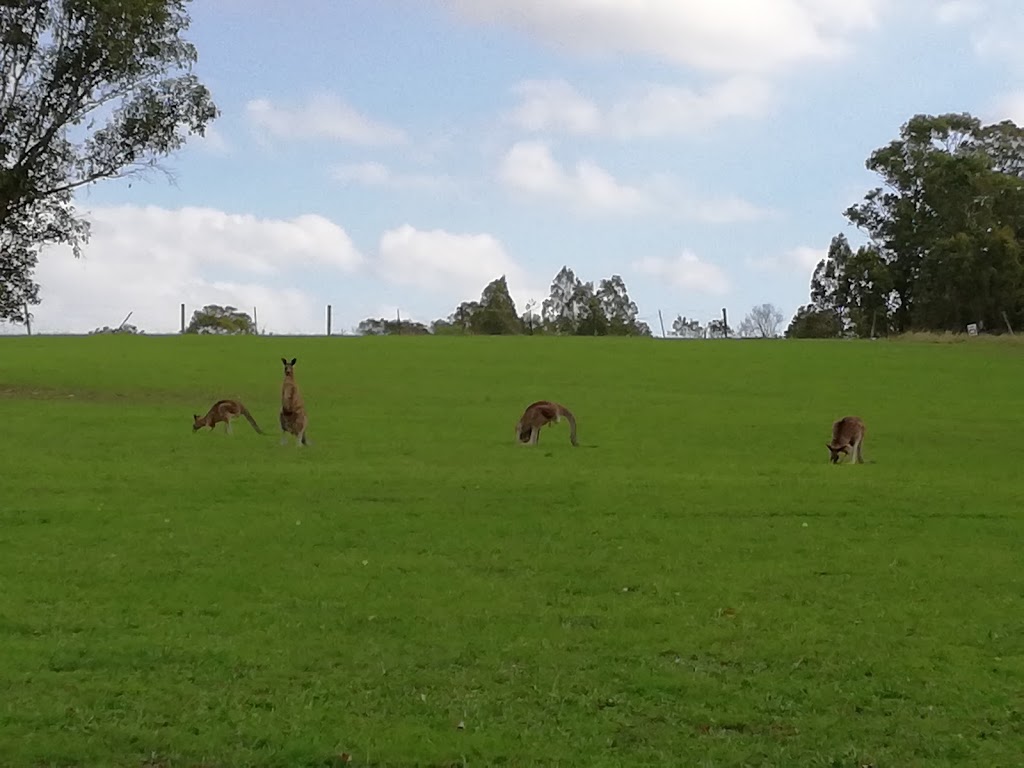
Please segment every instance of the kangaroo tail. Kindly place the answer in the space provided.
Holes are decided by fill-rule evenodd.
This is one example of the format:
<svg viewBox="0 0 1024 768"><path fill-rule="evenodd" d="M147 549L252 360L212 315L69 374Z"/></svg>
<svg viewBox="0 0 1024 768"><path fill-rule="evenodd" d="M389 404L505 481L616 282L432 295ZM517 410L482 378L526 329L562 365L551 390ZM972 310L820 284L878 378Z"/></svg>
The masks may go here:
<svg viewBox="0 0 1024 768"><path fill-rule="evenodd" d="M560 413L568 420L570 427L570 440L573 446L578 446L577 437L577 427L576 420L572 412L564 406L560 406Z"/></svg>
<svg viewBox="0 0 1024 768"><path fill-rule="evenodd" d="M261 434L265 434L258 425L246 407L243 404L242 409L242 414L249 422L257 433Z"/></svg>

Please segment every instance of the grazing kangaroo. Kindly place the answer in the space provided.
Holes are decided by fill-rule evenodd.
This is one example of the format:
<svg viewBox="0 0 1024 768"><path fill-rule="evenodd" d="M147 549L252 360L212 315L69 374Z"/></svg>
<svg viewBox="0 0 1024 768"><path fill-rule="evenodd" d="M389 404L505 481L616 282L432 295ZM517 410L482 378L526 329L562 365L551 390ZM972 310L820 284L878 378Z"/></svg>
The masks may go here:
<svg viewBox="0 0 1024 768"><path fill-rule="evenodd" d="M848 454L852 451L852 461L859 464L863 464L862 448L866 432L866 428L862 419L856 416L848 416L835 421L832 427L832 440L827 446L830 452L830 463L839 463L840 454Z"/></svg>
<svg viewBox="0 0 1024 768"><path fill-rule="evenodd" d="M264 434L246 407L241 401L229 399L222 399L214 403L206 414L201 417L194 413L193 433L204 427L209 427L211 431L215 428L216 424L222 421L225 425L226 434L232 434L232 428L231 421L240 415L245 417L257 433Z"/></svg>
<svg viewBox="0 0 1024 768"><path fill-rule="evenodd" d="M544 425L548 425L560 422L562 417L566 418L570 426L570 441L573 446L578 446L576 420L572 412L564 406L558 403L550 401L537 401L528 406L517 423L515 429L516 441L534 446L538 443L541 429Z"/></svg>
<svg viewBox="0 0 1024 768"><path fill-rule="evenodd" d="M284 368L280 417L280 424L282 431L281 444L286 444L288 434L295 435L297 442L297 446L307 445L306 430L308 423L308 419L303 400L294 378L294 366L297 361L294 357L289 363L285 358L281 358Z"/></svg>

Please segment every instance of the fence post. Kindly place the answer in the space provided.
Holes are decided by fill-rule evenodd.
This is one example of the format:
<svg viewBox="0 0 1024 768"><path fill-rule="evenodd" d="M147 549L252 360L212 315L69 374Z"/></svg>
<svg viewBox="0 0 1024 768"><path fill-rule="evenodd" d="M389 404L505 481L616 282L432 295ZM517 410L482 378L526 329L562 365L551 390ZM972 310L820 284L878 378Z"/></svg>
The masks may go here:
<svg viewBox="0 0 1024 768"><path fill-rule="evenodd" d="M328 304L326 310L326 332L327 336L331 336L332 332L332 305Z"/></svg>
<svg viewBox="0 0 1024 768"><path fill-rule="evenodd" d="M658 312L659 320L661 327L663 338L666 338L666 333L661 310L659 308Z"/></svg>
<svg viewBox="0 0 1024 768"><path fill-rule="evenodd" d="M186 326L185 325L185 305L183 302L180 306L180 333L184 334Z"/></svg>
<svg viewBox="0 0 1024 768"><path fill-rule="evenodd" d="M729 329L727 319L727 313L726 308L722 308L723 332L724 338L729 338Z"/></svg>

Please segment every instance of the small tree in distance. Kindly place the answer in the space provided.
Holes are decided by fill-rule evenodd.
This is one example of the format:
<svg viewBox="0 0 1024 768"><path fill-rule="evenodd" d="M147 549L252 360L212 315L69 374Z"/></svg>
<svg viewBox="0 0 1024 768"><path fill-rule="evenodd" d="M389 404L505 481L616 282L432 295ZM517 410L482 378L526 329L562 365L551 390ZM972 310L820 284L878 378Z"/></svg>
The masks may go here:
<svg viewBox="0 0 1024 768"><path fill-rule="evenodd" d="M246 335L257 333L255 324L249 315L231 306L222 306L212 304L195 311L185 332L187 334Z"/></svg>
<svg viewBox="0 0 1024 768"><path fill-rule="evenodd" d="M773 304L765 303L751 309L739 326L739 335L744 338L777 338L779 329L784 321L784 316Z"/></svg>
<svg viewBox="0 0 1024 768"><path fill-rule="evenodd" d="M425 335L430 333L429 329L422 323L405 319L400 322L396 319L374 318L367 318L360 322L355 330L357 334L362 336L401 335Z"/></svg>
<svg viewBox="0 0 1024 768"><path fill-rule="evenodd" d="M727 338L733 335L732 329L728 326L724 320L719 317L708 322L706 329L706 334L707 338L712 339Z"/></svg>
<svg viewBox="0 0 1024 768"><path fill-rule="evenodd" d="M695 319L689 319L678 314L672 325L672 334L680 338L697 339L704 339L705 331L699 320Z"/></svg>
<svg viewBox="0 0 1024 768"><path fill-rule="evenodd" d="M104 326L100 328L99 327L89 331L88 335L120 334L137 335L141 335L145 333L132 324L126 323L117 327Z"/></svg>
<svg viewBox="0 0 1024 768"><path fill-rule="evenodd" d="M484 287L477 310L473 315L472 329L474 333L486 335L515 335L522 332L522 324L508 289L506 277L502 275Z"/></svg>

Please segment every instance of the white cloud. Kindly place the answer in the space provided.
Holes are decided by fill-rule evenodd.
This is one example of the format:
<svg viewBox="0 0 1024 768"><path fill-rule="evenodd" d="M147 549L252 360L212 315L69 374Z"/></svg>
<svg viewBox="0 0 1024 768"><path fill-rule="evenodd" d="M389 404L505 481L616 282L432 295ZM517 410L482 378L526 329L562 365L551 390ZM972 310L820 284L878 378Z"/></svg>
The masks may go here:
<svg viewBox="0 0 1024 768"><path fill-rule="evenodd" d="M407 224L383 233L379 244L375 272L385 280L432 291L432 295L452 308L463 300L477 300L485 285L505 274L509 290L520 314L525 311L525 303L531 299L541 300L547 296L547 287L538 282L509 255L501 242L491 235L483 233L454 233L439 229L419 230Z"/></svg>
<svg viewBox="0 0 1024 768"><path fill-rule="evenodd" d="M322 328L322 306L297 286L305 271L328 270L342 274L357 271L364 261L343 229L321 216L305 215L288 220L265 219L202 208L165 209L122 206L84 212L92 222L92 237L77 261L66 247L50 247L42 253L36 275L43 303L32 310L39 332L84 332L96 327L118 324L129 311L134 312L130 321L148 332L175 332L179 326L179 303L186 303L189 312L208 303L229 304L245 310L257 305L260 325L276 333L311 332Z"/></svg>
<svg viewBox="0 0 1024 768"><path fill-rule="evenodd" d="M519 268L506 252L502 244L490 234L457 234L437 229L423 232L407 224L383 233L380 240L376 267L379 274L392 282L439 290L455 289L459 294L478 292L487 283L504 273L518 276Z"/></svg>
<svg viewBox="0 0 1024 768"><path fill-rule="evenodd" d="M446 0L441 4L474 23L501 24L517 28L552 45L588 55L635 54L708 71L762 73L810 60L828 60L848 52L850 35L875 25L884 0L733 0L716 3L705 0L477 0Z"/></svg>
<svg viewBox="0 0 1024 768"><path fill-rule="evenodd" d="M509 116L512 122L525 130L536 132L554 130L562 131L574 135L596 134L600 132L605 119L596 105L581 95L565 80L527 80L516 85L513 90L522 97L522 102Z"/></svg>
<svg viewBox="0 0 1024 768"><path fill-rule="evenodd" d="M520 313L529 299L545 299L548 290L513 259L499 240L487 233L452 233L440 229L418 230L408 224L384 232L372 257L362 256L342 228L318 215L303 215L289 220L266 219L201 208L172 209L123 206L82 211L92 221L92 238L77 261L65 246L44 249L35 276L41 287L42 304L32 308L34 331L41 333L84 333L96 327L118 324L130 310L130 322L149 333L173 333L179 329L179 304L186 303L187 315L206 304L232 305L247 312L257 306L260 328L272 333L323 333L325 291L334 275L351 290L353 277L372 290L352 296L334 314L335 330L355 324L368 309L371 315L392 317L400 306L404 317L418 317L391 300L397 285L412 289L406 297L431 318L448 314L460 301L478 299L485 285L504 274ZM22 327L0 326L0 333L23 333Z"/></svg>
<svg viewBox="0 0 1024 768"><path fill-rule="evenodd" d="M222 133L215 126L211 125L206 127L204 135L191 137L188 143L192 146L212 154L223 155L229 154L233 149Z"/></svg>
<svg viewBox="0 0 1024 768"><path fill-rule="evenodd" d="M975 53L981 58L999 62L1011 66L1019 75L1024 69L1024 50L1019 43L1024 34L1024 8L1018 0L989 0L983 5L974 3L977 12L961 21L965 23L973 22L970 37Z"/></svg>
<svg viewBox="0 0 1024 768"><path fill-rule="evenodd" d="M951 25L959 24L979 18L984 10L982 4L974 0L951 0L940 4L935 12L936 18L940 24Z"/></svg>
<svg viewBox="0 0 1024 768"><path fill-rule="evenodd" d="M724 295L730 291L730 283L724 271L715 264L703 260L690 251L686 250L673 258L646 257L634 263L633 267L639 272L664 280L674 287L711 295Z"/></svg>
<svg viewBox="0 0 1024 768"><path fill-rule="evenodd" d="M1019 126L1024 126L1024 89L1007 93L998 99L992 108L987 111L987 120L994 122L1009 119Z"/></svg>
<svg viewBox="0 0 1024 768"><path fill-rule="evenodd" d="M828 248L815 248L807 246L800 246L792 250L788 254L790 261L800 268L805 269L814 269L820 261L826 257L828 253Z"/></svg>
<svg viewBox="0 0 1024 768"><path fill-rule="evenodd" d="M543 200L555 200L577 211L621 214L658 213L674 218L693 219L719 224L763 219L772 212L736 197L718 199L705 197L694 190L682 188L673 178L655 175L638 185L623 183L591 160L581 160L569 171L557 162L548 144L542 141L521 141L513 145L500 161L497 174L499 181L516 192Z"/></svg>
<svg viewBox="0 0 1024 768"><path fill-rule="evenodd" d="M327 94L319 94L309 99L304 106L288 108L275 106L267 99L250 100L246 106L246 114L253 125L270 135L287 138L321 138L364 145L389 145L406 143L407 137L401 129L369 118L334 96Z"/></svg>
<svg viewBox="0 0 1024 768"><path fill-rule="evenodd" d="M679 203L686 209L680 215L706 222L716 224L722 224L759 221L774 215L774 211L759 206L737 197L707 199L692 198Z"/></svg>
<svg viewBox="0 0 1024 768"><path fill-rule="evenodd" d="M521 128L534 132L552 131L576 135L607 135L618 139L645 138L692 134L704 131L727 119L763 115L774 99L773 88L765 81L755 77L737 76L712 86L701 92L692 89L658 84L645 84L609 105L601 107L579 93L565 80L524 81L514 89L522 98L521 104L509 114L511 121Z"/></svg>
<svg viewBox="0 0 1024 768"><path fill-rule="evenodd" d="M362 163L337 165L331 172L331 177L340 182L387 188L404 189L433 189L449 185L453 182L449 177L442 175L412 174L397 172L379 162L370 161Z"/></svg>
<svg viewBox="0 0 1024 768"><path fill-rule="evenodd" d="M548 145L542 142L525 141L514 144L502 159L498 171L498 179L509 188L539 197L556 199L578 209L620 213L628 213L648 208L652 202L644 192L634 187L619 183L612 175L592 161L580 160L571 172L561 167L553 156Z"/></svg>
<svg viewBox="0 0 1024 768"><path fill-rule="evenodd" d="M808 246L798 246L778 256L769 256L758 258L746 258L746 264L753 269L760 271L778 271L810 275L821 260L827 256L828 248L816 248Z"/></svg>

